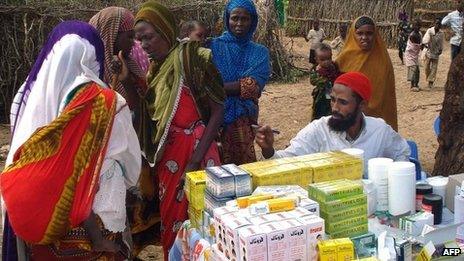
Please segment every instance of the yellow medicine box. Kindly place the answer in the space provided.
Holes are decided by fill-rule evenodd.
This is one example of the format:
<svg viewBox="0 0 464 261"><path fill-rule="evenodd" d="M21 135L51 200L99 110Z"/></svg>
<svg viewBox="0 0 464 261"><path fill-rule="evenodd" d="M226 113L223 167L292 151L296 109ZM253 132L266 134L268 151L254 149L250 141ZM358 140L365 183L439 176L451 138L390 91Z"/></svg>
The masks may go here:
<svg viewBox="0 0 464 261"><path fill-rule="evenodd" d="M186 174L186 179L185 188L188 201L190 206L196 209L200 210L204 209L205 204L204 203L204 198L206 186L206 171L196 171L194 172L190 172Z"/></svg>
<svg viewBox="0 0 464 261"><path fill-rule="evenodd" d="M352 241L348 238L342 238L344 239L339 239L335 240L337 247L337 251L338 261L350 261L354 259L354 246Z"/></svg>
<svg viewBox="0 0 464 261"><path fill-rule="evenodd" d="M281 165L253 171L252 172L253 187L255 188L259 186L274 185L298 185L303 187L307 187L311 183L312 179L312 170L305 166L298 163L289 163Z"/></svg>
<svg viewBox="0 0 464 261"><path fill-rule="evenodd" d="M318 242L319 258L320 261L349 261L354 260L354 245L349 238L342 238L344 239L329 240Z"/></svg>
<svg viewBox="0 0 464 261"><path fill-rule="evenodd" d="M338 257L337 251L337 247L336 243L332 240L328 240L326 241L322 241L318 242L319 261L337 261Z"/></svg>

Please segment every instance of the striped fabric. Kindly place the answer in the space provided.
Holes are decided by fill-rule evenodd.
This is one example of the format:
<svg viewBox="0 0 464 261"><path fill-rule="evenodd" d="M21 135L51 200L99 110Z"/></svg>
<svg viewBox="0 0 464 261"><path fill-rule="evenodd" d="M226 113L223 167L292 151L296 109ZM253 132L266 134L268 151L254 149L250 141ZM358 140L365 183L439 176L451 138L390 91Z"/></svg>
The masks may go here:
<svg viewBox="0 0 464 261"><path fill-rule="evenodd" d="M114 54L114 47L119 32L123 32L133 30L134 26L134 15L127 9L119 7L109 7L102 10L90 19L89 23L98 30L104 43L105 51L105 72L104 79L107 84L112 84L112 80L113 74L110 69ZM145 79L145 73L133 59L129 58L127 61L129 71L134 74L139 78ZM123 96L123 97L127 99L127 93L121 83L117 81L116 86L111 87Z"/></svg>
<svg viewBox="0 0 464 261"><path fill-rule="evenodd" d="M101 87L94 83L90 83L75 92L74 97L59 116L49 124L37 130L16 152L13 163L7 166L0 176L1 191L8 211L9 221L17 236L29 243L40 244L50 244L60 239L71 228L77 227L89 216L98 186L99 175L109 138L115 113L116 97L115 92Z"/></svg>

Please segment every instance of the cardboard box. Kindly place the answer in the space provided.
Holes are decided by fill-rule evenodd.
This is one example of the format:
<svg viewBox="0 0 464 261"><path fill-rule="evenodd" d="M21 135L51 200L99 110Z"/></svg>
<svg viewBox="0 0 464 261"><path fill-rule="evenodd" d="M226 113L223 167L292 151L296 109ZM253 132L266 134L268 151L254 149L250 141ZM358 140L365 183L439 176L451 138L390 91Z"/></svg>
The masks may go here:
<svg viewBox="0 0 464 261"><path fill-rule="evenodd" d="M336 243L332 240L328 240L326 241L321 241L317 243L317 246L319 254L319 261L338 261L337 248L337 247Z"/></svg>
<svg viewBox="0 0 464 261"><path fill-rule="evenodd" d="M307 210L313 214L319 216L320 214L320 208L319 203L313 200L309 199L303 199L299 202L298 206Z"/></svg>
<svg viewBox="0 0 464 261"><path fill-rule="evenodd" d="M307 216L314 216L312 215L320 216L317 214L313 213L306 209L301 207L299 207L294 210L286 212L293 216L292 217L297 219L300 218Z"/></svg>
<svg viewBox="0 0 464 261"><path fill-rule="evenodd" d="M236 197L249 196L252 192L252 188L251 177L249 173L240 168L234 164L226 164L228 165L223 165L222 168L226 170L234 176L235 188L235 193Z"/></svg>
<svg viewBox="0 0 464 261"><path fill-rule="evenodd" d="M206 187L208 192L213 196L217 198L222 198L231 197L235 196L235 185L234 176L230 173L224 169L219 166L211 167L206 168L206 172L207 176L206 181Z"/></svg>
<svg viewBox="0 0 464 261"><path fill-rule="evenodd" d="M311 183L312 179L312 171L310 167L303 166L298 163L286 163L288 164L279 165L267 168L250 171L252 175L253 187L273 185L298 185L304 187Z"/></svg>
<svg viewBox="0 0 464 261"><path fill-rule="evenodd" d="M218 198L211 194L207 188L204 195L205 209L210 215L213 214L213 210L217 208L219 208L225 206L228 201L233 200L233 198Z"/></svg>
<svg viewBox="0 0 464 261"><path fill-rule="evenodd" d="M268 214L266 215L262 215L254 217L249 218L249 221L254 225L255 225L259 226L267 223L274 222L279 220L277 216L273 214Z"/></svg>
<svg viewBox="0 0 464 261"><path fill-rule="evenodd" d="M338 261L350 261L354 259L354 247L353 243L350 239L346 238L342 239L339 239L335 240L337 245L337 253Z"/></svg>
<svg viewBox="0 0 464 261"><path fill-rule="evenodd" d="M307 260L307 234L306 226L302 223L294 219L289 219L281 222L288 226L286 233L287 237L288 249L288 255L285 260L300 261Z"/></svg>
<svg viewBox="0 0 464 261"><path fill-rule="evenodd" d="M419 212L415 214L410 216L402 217L400 218L399 223L399 228L405 231L414 236L419 236L422 232L423 229L425 225L433 226L434 220L434 216L432 213L428 212Z"/></svg>
<svg viewBox="0 0 464 261"><path fill-rule="evenodd" d="M298 195L300 199L308 198L308 194L307 190L297 185L283 185L281 186L260 186L258 187L253 191L253 195L268 194L270 194L275 195L280 194L284 196L289 195Z"/></svg>
<svg viewBox="0 0 464 261"><path fill-rule="evenodd" d="M218 245L217 244L213 244L212 246L211 244L211 260L218 261L230 261L225 257L224 253L221 252Z"/></svg>
<svg viewBox="0 0 464 261"><path fill-rule="evenodd" d="M363 185L359 182L353 181L345 179L336 180L327 182L316 183L309 185L308 192L309 198L313 199L319 203L324 203L335 200L348 198L349 197L360 195L363 195Z"/></svg>
<svg viewBox="0 0 464 261"><path fill-rule="evenodd" d="M223 252L224 250L224 246L226 243L224 220L226 219L228 215L230 215L238 211L238 207L222 207L220 208L214 209L213 213L214 227L216 242L218 246L218 249Z"/></svg>
<svg viewBox="0 0 464 261"><path fill-rule="evenodd" d="M246 226L248 227L240 228L238 232L240 243L240 256L239 260L244 261L267 261L267 237L266 235L259 226Z"/></svg>
<svg viewBox="0 0 464 261"><path fill-rule="evenodd" d="M292 211L288 211L284 212L280 212L271 214L274 215L278 220L279 221L287 220L290 219L294 219L295 217L294 215L290 213Z"/></svg>
<svg viewBox="0 0 464 261"><path fill-rule="evenodd" d="M361 195L357 195L327 202L321 203L320 206L320 210L324 212L328 212L329 211L333 212L340 211L351 208L355 206L363 205L367 205L367 196L363 194L359 194Z"/></svg>
<svg viewBox="0 0 464 261"><path fill-rule="evenodd" d="M331 233L330 236L332 238L338 238L351 237L360 235L364 234L368 232L368 224L366 223L367 224L358 225L347 229L342 231L338 231L334 233Z"/></svg>
<svg viewBox="0 0 464 261"><path fill-rule="evenodd" d="M260 226L261 230L266 233L268 246L267 251L268 261L280 261L285 260L288 255L287 250L288 252L288 245L286 231L288 227L285 223L279 222L274 222L266 224Z"/></svg>
<svg viewBox="0 0 464 261"><path fill-rule="evenodd" d="M314 216L308 216L297 219L306 226L307 238L307 245L308 249L307 254L308 260L313 261L317 261L317 245L318 241L323 239L325 232L324 220L322 218L312 215Z"/></svg>
<svg viewBox="0 0 464 261"><path fill-rule="evenodd" d="M252 225L248 220L244 218L239 217L237 218L230 218L224 219L224 225L226 232L226 236L225 253L226 257L233 261L239 260L240 252L240 247L238 231L241 228Z"/></svg>
<svg viewBox="0 0 464 261"><path fill-rule="evenodd" d="M187 198L189 202L189 207L197 209L204 209L204 196L206 185L206 171L196 171L194 172L190 172L186 174L186 182L185 187Z"/></svg>
<svg viewBox="0 0 464 261"><path fill-rule="evenodd" d="M328 223L338 222L341 221L351 218L362 216L366 216L367 218L367 205L361 205L359 206L344 210L335 212L328 212L328 213L321 211L321 217Z"/></svg>
<svg viewBox="0 0 464 261"><path fill-rule="evenodd" d="M456 187L460 187L461 186L463 181L464 181L464 173L460 173L462 174L451 175L449 176L449 180L447 185L446 188L445 205L450 211L454 213L454 199L456 191Z"/></svg>
<svg viewBox="0 0 464 261"><path fill-rule="evenodd" d="M326 222L326 232L330 234L345 230L353 227L356 226L364 224L368 224L368 220L367 215L359 215L361 216L350 218L348 218L338 222L334 222L330 223Z"/></svg>

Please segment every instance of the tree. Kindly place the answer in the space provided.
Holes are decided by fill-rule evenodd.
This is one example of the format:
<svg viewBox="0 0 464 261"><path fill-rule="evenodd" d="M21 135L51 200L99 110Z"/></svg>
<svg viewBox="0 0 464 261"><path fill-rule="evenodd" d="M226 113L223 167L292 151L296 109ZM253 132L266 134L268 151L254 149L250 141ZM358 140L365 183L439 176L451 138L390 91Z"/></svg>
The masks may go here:
<svg viewBox="0 0 464 261"><path fill-rule="evenodd" d="M462 51L452 62L445 87L445 95L440 116L441 122L440 127L441 131L438 137L439 147L436 153L434 169L432 175L441 175L446 176L464 172L464 48L464 41L461 45Z"/></svg>

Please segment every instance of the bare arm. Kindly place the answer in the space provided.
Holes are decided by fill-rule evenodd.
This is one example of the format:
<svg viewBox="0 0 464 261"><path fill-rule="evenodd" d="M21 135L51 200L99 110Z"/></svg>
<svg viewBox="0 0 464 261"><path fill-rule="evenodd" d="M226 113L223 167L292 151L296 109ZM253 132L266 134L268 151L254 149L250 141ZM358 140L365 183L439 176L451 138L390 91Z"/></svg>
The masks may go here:
<svg viewBox="0 0 464 261"><path fill-rule="evenodd" d="M235 82L230 82L224 83L224 89L226 93L227 96L239 96L240 94L241 87L240 86L240 82L238 81L233 81Z"/></svg>
<svg viewBox="0 0 464 261"><path fill-rule="evenodd" d="M135 77L130 76L126 80L120 81L123 86L125 90L127 95L125 98L128 105L131 111L132 110L133 111L139 107L135 105L140 102L140 97L136 90L136 85L138 84L134 78Z"/></svg>
<svg viewBox="0 0 464 261"><path fill-rule="evenodd" d="M219 104L208 98L209 105L211 109L211 115L208 123L201 139L190 160L185 172L193 171L199 169L201 160L203 159L211 144L217 136L218 130L222 123L223 119L224 108L222 104Z"/></svg>
<svg viewBox="0 0 464 261"><path fill-rule="evenodd" d="M120 247L112 241L104 239L99 227L97 223L96 216L92 210L88 218L83 222L83 226L90 238L90 240L92 244L92 250L96 252L116 252L120 250Z"/></svg>

